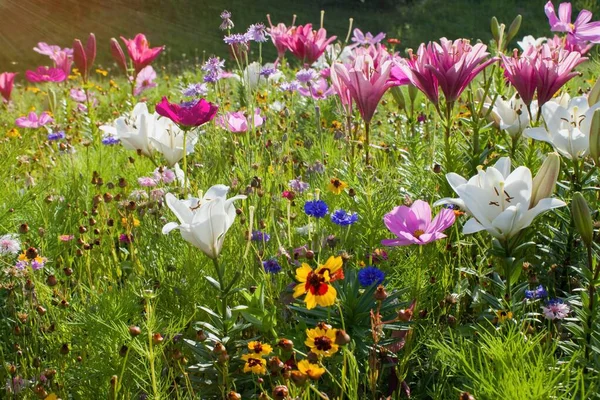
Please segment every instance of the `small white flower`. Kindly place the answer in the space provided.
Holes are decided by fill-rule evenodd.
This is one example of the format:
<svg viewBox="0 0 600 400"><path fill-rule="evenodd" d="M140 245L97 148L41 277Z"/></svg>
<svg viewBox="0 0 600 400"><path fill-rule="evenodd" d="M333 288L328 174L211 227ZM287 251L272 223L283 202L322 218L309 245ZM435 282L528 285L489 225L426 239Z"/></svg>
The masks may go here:
<svg viewBox="0 0 600 400"><path fill-rule="evenodd" d="M20 252L21 248L20 242L15 234L6 234L0 237L0 255L6 256L7 255L16 255Z"/></svg>

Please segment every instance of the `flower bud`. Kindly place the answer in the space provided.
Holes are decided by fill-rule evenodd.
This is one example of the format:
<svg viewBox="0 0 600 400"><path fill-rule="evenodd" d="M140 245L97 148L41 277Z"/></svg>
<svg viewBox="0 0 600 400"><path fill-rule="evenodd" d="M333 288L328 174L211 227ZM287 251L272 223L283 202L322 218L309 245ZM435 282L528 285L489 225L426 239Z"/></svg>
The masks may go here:
<svg viewBox="0 0 600 400"><path fill-rule="evenodd" d="M119 43L115 38L111 38L110 43L110 51L112 56L116 62L118 66L122 69L124 73L127 73L127 62L123 51Z"/></svg>
<svg viewBox="0 0 600 400"><path fill-rule="evenodd" d="M296 386L303 386L306 382L308 378L309 377L305 374L299 371L291 371L290 376L291 380L293 381Z"/></svg>
<svg viewBox="0 0 600 400"><path fill-rule="evenodd" d="M137 326L130 326L129 328L129 332L132 337L135 337L141 334L141 329Z"/></svg>
<svg viewBox="0 0 600 400"><path fill-rule="evenodd" d="M275 400L282 400L287 399L289 395L289 391L287 387L284 385L277 385L273 390L272 394Z"/></svg>
<svg viewBox="0 0 600 400"><path fill-rule="evenodd" d="M382 285L379 285L376 290L374 294L374 298L378 301L382 301L386 299L388 295L385 289Z"/></svg>
<svg viewBox="0 0 600 400"><path fill-rule="evenodd" d="M491 20L491 31L493 39L498 43L500 40L500 25L496 17L494 15Z"/></svg>
<svg viewBox="0 0 600 400"><path fill-rule="evenodd" d="M590 153L597 167L600 163L600 109L593 112L592 120L590 126L590 130L589 143ZM594 87L598 86L598 83ZM600 86L598 90L600 91ZM592 94L590 92L590 97ZM600 96L600 93L597 94Z"/></svg>
<svg viewBox="0 0 600 400"><path fill-rule="evenodd" d="M240 394L236 392L232 391L227 394L227 400L241 400L242 398L241 394Z"/></svg>
<svg viewBox="0 0 600 400"><path fill-rule="evenodd" d="M347 344L351 341L350 337L345 331L345 330L338 329L335 333L335 344L342 346Z"/></svg>
<svg viewBox="0 0 600 400"><path fill-rule="evenodd" d="M599 102L600 102L600 79L598 79L592 88L588 95L588 102L589 106L592 106Z"/></svg>
<svg viewBox="0 0 600 400"><path fill-rule="evenodd" d="M508 43L515 37L519 30L521 25L522 20L522 16L520 14L515 17L508 29L506 40L506 43Z"/></svg>
<svg viewBox="0 0 600 400"><path fill-rule="evenodd" d="M400 109L404 110L406 106L406 102L401 88L397 86L393 86L395 87L390 88L390 92L391 92L394 99Z"/></svg>
<svg viewBox="0 0 600 400"><path fill-rule="evenodd" d="M532 191L530 203L530 208L535 207L542 199L550 197L554 191L555 187L560 171L560 156L556 153L549 153L543 163L533 180Z"/></svg>
<svg viewBox="0 0 600 400"><path fill-rule="evenodd" d="M591 246L593 235L593 222L588 205L582 194L579 192L575 192L571 202L571 207L572 215L575 226L583 241L587 247Z"/></svg>
<svg viewBox="0 0 600 400"><path fill-rule="evenodd" d="M277 345L282 349L285 351L292 351L294 347L293 341L283 338L285 339L280 339Z"/></svg>

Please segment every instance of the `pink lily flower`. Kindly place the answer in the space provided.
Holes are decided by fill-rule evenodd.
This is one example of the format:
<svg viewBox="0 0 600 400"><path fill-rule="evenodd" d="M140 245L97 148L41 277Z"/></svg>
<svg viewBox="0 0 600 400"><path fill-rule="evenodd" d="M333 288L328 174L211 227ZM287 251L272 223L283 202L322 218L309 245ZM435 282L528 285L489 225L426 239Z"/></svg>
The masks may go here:
<svg viewBox="0 0 600 400"><path fill-rule="evenodd" d="M5 72L0 74L0 94L2 97L4 102L9 103L14 84L14 79L17 73Z"/></svg>
<svg viewBox="0 0 600 400"><path fill-rule="evenodd" d="M262 126L264 122L264 118L260 114L260 109L256 108L253 118L247 118L243 111L233 112L229 112L224 115L217 118L216 120L216 124L221 127L228 130L233 133L243 133L249 131L249 126L253 123L255 128L256 127Z"/></svg>
<svg viewBox="0 0 600 400"><path fill-rule="evenodd" d="M15 120L16 126L22 128L29 128L36 129L41 127L49 123L53 123L54 121L52 117L46 112L42 112L38 118L37 114L34 112L30 112L27 117L20 117Z"/></svg>
<svg viewBox="0 0 600 400"><path fill-rule="evenodd" d="M574 51L578 52L584 56L595 44L587 42L575 43L570 43L559 36L555 34L552 39L548 39L546 43L547 43L552 51L557 51L562 49L570 51Z"/></svg>
<svg viewBox="0 0 600 400"><path fill-rule="evenodd" d="M292 23L292 26L288 27L284 24L280 23L275 26L272 24L269 13L267 17L270 27L266 29L269 34L273 43L277 50L278 54L278 60L282 60L288 48L288 41L291 35L291 32L294 27L295 17Z"/></svg>
<svg viewBox="0 0 600 400"><path fill-rule="evenodd" d="M536 82L538 105L540 107L552 98L567 81L580 74L572 70L587 59L578 52L565 50L552 51L546 43L540 50L536 62L537 77Z"/></svg>
<svg viewBox="0 0 600 400"><path fill-rule="evenodd" d="M312 29L312 24L303 25L291 29L291 34L287 41L287 46L291 53L297 58L307 64L312 64L321 56L326 49L327 46L338 37L334 36L327 38L327 32L323 27L316 31Z"/></svg>
<svg viewBox="0 0 600 400"><path fill-rule="evenodd" d="M525 53L519 56L516 48L511 58L501 55L504 69L504 78L515 88L525 105L529 107L533 100L535 92L536 86L537 73L535 64L536 64L537 53L535 47L530 47Z"/></svg>
<svg viewBox="0 0 600 400"><path fill-rule="evenodd" d="M73 55L74 61L83 79L86 83L96 57L96 42L95 35L91 32L86 43L85 48L82 43L79 39L75 39L73 45Z"/></svg>
<svg viewBox="0 0 600 400"><path fill-rule="evenodd" d="M139 33L132 39L128 39L121 37L127 48L128 53L134 64L135 73L137 74L145 67L153 62L164 49L165 46L150 48L149 43L144 34Z"/></svg>
<svg viewBox="0 0 600 400"><path fill-rule="evenodd" d="M352 114L352 96L348 87L335 71L335 68L330 68L330 76L333 88L335 92L339 97L343 108L347 116L350 117Z"/></svg>
<svg viewBox="0 0 600 400"><path fill-rule="evenodd" d="M297 90L301 95L307 97L311 97L316 100L321 100L325 99L334 93L334 88L328 84L326 79L320 78L314 83L308 83L308 87L301 87Z"/></svg>
<svg viewBox="0 0 600 400"><path fill-rule="evenodd" d="M156 112L161 116L169 118L175 123L179 125L181 129L200 126L213 119L217 113L218 107L214 104L202 99L180 104L170 103L166 97L163 97L160 103L156 105Z"/></svg>
<svg viewBox="0 0 600 400"><path fill-rule="evenodd" d="M592 18L592 13L587 10L581 10L574 23L571 23L571 16L572 8L571 3L560 3L557 17L554 6L551 1L548 1L544 8L551 27L551 31L558 32L567 32L567 43L571 45L584 45L588 42L596 43L600 43L600 21L590 22Z"/></svg>
<svg viewBox="0 0 600 400"><path fill-rule="evenodd" d="M396 81L390 79L391 70L393 65L391 60L387 60L377 68L374 67L374 61L372 57L368 55L358 55L351 65L346 65L339 63L334 64L333 70L337 76L347 87L352 98L356 103L363 119L367 124L370 123L377 106L383 95L390 87L398 85Z"/></svg>
<svg viewBox="0 0 600 400"><path fill-rule="evenodd" d="M64 70L59 68L52 68L43 66L39 66L35 71L29 70L25 72L25 76L27 80L33 83L50 82L62 82L66 80L67 76Z"/></svg>
<svg viewBox="0 0 600 400"><path fill-rule="evenodd" d="M154 81L156 79L157 75L151 65L145 67L137 74L135 82L134 95L136 96L140 95L143 91L158 86Z"/></svg>
<svg viewBox="0 0 600 400"><path fill-rule="evenodd" d="M400 69L408 78L411 84L418 88L436 107L439 101L438 80L435 74L426 66L434 63L433 58L434 52L433 45L431 42L426 45L424 43L419 46L416 56L410 49L408 59L401 59L396 63Z"/></svg>
<svg viewBox="0 0 600 400"><path fill-rule="evenodd" d="M382 240L382 244L388 246L405 246L413 244L423 245L446 237L443 231L452 225L455 221L455 214L453 210L449 209L442 209L432 221L430 204L421 200L416 200L410 207L404 206L395 207L392 211L384 216L384 223L389 230L398 237L395 239L388 239Z"/></svg>

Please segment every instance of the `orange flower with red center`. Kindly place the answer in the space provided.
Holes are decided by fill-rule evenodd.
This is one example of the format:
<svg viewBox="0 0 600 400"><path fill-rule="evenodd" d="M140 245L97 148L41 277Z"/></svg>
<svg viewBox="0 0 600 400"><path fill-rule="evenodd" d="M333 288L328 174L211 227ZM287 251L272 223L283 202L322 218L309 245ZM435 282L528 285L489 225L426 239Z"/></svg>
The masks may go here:
<svg viewBox="0 0 600 400"><path fill-rule="evenodd" d="M303 263L301 267L296 270L296 278L299 283L294 290L294 299L306 294L304 301L308 309L312 309L318 305L323 307L332 306L335 302L338 291L330 284L338 279L343 279L342 258L331 256L324 265L320 265L314 271L308 264Z"/></svg>

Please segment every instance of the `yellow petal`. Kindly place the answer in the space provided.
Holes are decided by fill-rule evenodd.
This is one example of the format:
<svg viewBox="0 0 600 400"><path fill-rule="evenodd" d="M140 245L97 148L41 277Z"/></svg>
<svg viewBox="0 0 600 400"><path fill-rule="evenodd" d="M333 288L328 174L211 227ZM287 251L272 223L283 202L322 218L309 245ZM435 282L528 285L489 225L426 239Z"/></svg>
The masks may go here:
<svg viewBox="0 0 600 400"><path fill-rule="evenodd" d="M294 293L292 297L297 298L301 296L305 293L306 293L305 284L303 283L299 283L301 284L296 285L294 289Z"/></svg>
<svg viewBox="0 0 600 400"><path fill-rule="evenodd" d="M305 298L305 301L307 309L311 309L315 308L317 304L318 304L321 297L322 296L314 296L312 293L308 292Z"/></svg>
<svg viewBox="0 0 600 400"><path fill-rule="evenodd" d="M320 306L325 307L330 306L334 304L336 299L337 293L336 289L332 286L329 286L326 294L319 296L314 296L316 297L316 301Z"/></svg>

